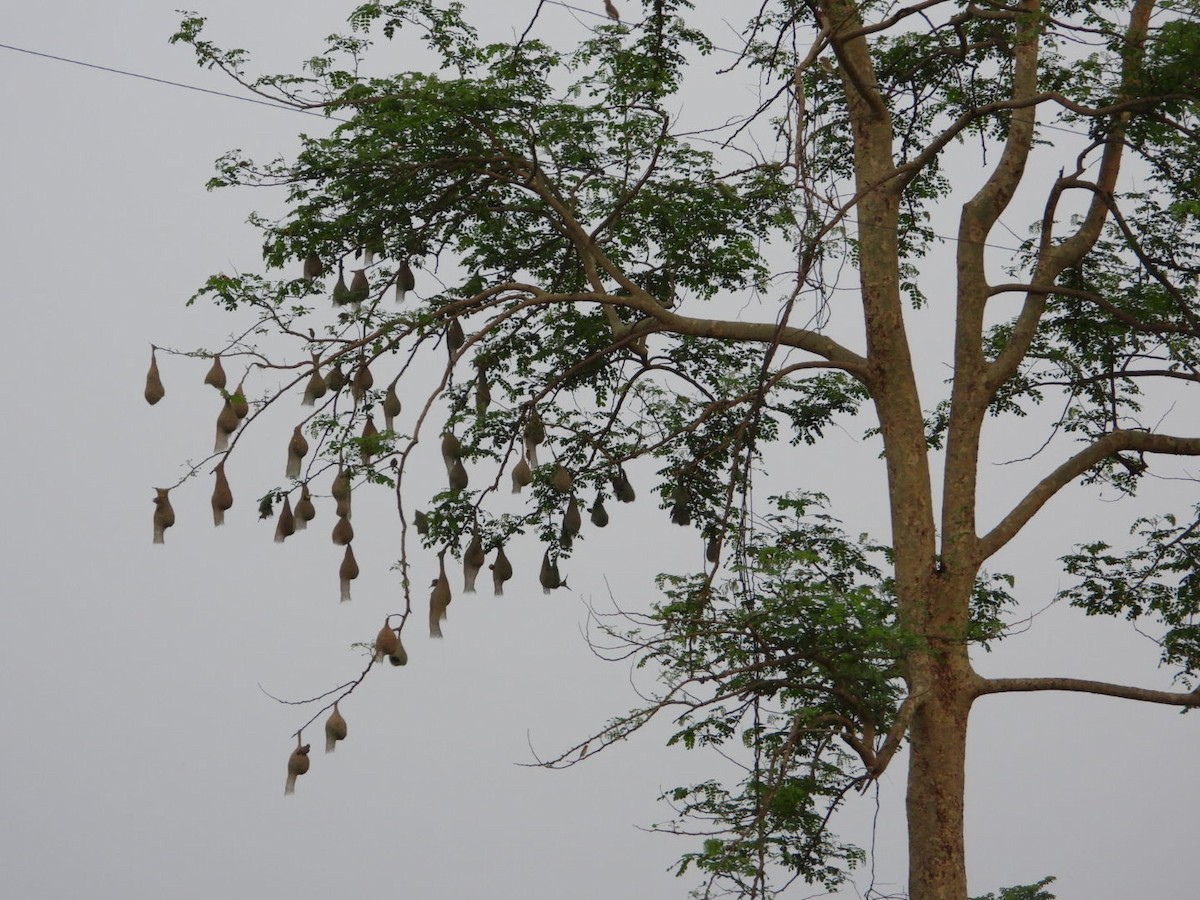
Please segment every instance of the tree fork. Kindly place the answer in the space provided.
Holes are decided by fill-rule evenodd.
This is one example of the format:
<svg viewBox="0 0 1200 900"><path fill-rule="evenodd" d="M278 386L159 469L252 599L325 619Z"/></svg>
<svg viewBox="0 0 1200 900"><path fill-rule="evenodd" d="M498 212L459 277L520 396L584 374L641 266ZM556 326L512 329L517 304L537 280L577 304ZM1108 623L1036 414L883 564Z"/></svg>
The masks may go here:
<svg viewBox="0 0 1200 900"><path fill-rule="evenodd" d="M971 587L977 567L974 551L952 560L955 572L947 572L937 556L932 491L923 416L904 319L897 266L899 189L893 157L892 118L875 91L871 59L861 35L841 41L838 33L854 35L861 28L856 9L837 2L824 6L843 75L854 136L856 185L860 193L860 280L867 330L869 382L885 448L892 530L906 539L894 541L899 622L926 644L907 659L907 677L914 708L909 733L909 768L906 805L908 834L910 900L966 900L967 882L963 821L967 723L976 680L967 656L966 633ZM971 551L978 541L973 533L962 535Z"/></svg>

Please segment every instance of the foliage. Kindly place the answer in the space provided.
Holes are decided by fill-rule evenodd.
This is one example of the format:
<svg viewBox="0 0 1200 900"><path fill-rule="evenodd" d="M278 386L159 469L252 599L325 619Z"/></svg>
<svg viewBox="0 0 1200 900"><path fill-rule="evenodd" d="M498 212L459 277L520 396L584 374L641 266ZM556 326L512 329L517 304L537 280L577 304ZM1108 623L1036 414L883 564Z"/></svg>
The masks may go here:
<svg viewBox="0 0 1200 900"><path fill-rule="evenodd" d="M670 741L690 748L739 742L753 753L743 781L732 790L714 781L675 788L665 796L677 807L678 819L662 828L681 829L692 819L713 823L702 849L684 856L680 873L692 866L711 876L732 879L747 893L759 892L769 862L829 886L839 883L862 851L838 843L828 834L827 821L848 791L868 781L882 754L895 752L897 711L904 694L899 664L910 642L896 626L891 587L873 558L886 565L887 549L847 537L827 514L811 511L823 497L777 498L778 512L765 516L735 549L729 577L716 584L704 576L664 576L661 580L667 602L655 606L648 618L654 629L640 628L624 636L627 643L640 648L639 665L654 665L666 690L646 712L671 709L677 729Z"/></svg>
<svg viewBox="0 0 1200 900"><path fill-rule="evenodd" d="M973 899L976 900L1055 900L1055 895L1041 889L1056 880L1054 877L1047 877L1034 884L1002 888L998 895L991 893Z"/></svg>
<svg viewBox="0 0 1200 900"><path fill-rule="evenodd" d="M1061 592L1059 596L1091 615L1121 616L1133 623L1151 616L1161 649L1161 663L1177 671L1177 679L1191 687L1200 668L1200 626L1196 621L1200 611L1200 508L1188 524L1180 524L1174 515L1138 519L1129 530L1138 538L1133 548L1120 553L1105 542L1090 543L1064 558L1066 571L1080 580L1078 584Z"/></svg>

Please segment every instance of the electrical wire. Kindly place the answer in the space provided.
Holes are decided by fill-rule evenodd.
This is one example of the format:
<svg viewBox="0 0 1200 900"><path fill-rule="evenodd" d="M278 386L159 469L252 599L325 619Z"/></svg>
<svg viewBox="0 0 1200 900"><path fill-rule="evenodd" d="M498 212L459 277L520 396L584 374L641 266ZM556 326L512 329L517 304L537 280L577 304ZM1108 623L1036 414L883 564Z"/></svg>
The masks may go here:
<svg viewBox="0 0 1200 900"><path fill-rule="evenodd" d="M349 120L327 114L319 110L301 108L264 99L235 94L121 69L7 44L0 42L0 48L33 56L109 73L193 91L219 97L316 117L346 124ZM548 5L555 5L570 10L603 18L605 16L556 0L548 0ZM1055 131L1076 136L1078 131L1042 122L1038 127L1043 130ZM736 55L736 51L714 46L718 50Z"/></svg>
<svg viewBox="0 0 1200 900"><path fill-rule="evenodd" d="M0 48L33 56L109 73L138 79L224 98L295 113L299 113L342 123L349 121L321 111L301 108L260 98L245 96L102 65L3 43L0 43ZM558 6L572 11L604 18L603 14L598 13L557 0L547 0L548 4ZM1042 122L1038 128L1077 135L1078 131ZM943 241L955 243L958 238L934 233L934 237ZM1018 249L987 243L989 247L1014 252ZM731 53L736 52L721 48L715 48Z"/></svg>
<svg viewBox="0 0 1200 900"><path fill-rule="evenodd" d="M250 103L276 109L315 116L325 119L332 118L319 111L303 109L263 99L234 94L185 83L115 68L7 44L0 43L0 48L91 69L185 89L229 99Z"/></svg>

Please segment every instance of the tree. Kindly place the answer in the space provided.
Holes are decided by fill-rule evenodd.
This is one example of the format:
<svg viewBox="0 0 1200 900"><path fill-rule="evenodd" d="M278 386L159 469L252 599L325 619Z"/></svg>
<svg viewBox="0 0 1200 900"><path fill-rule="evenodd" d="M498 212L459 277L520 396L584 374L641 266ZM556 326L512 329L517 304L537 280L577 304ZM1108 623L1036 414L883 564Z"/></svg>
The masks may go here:
<svg viewBox="0 0 1200 900"><path fill-rule="evenodd" d="M215 356L209 381L222 392L217 449L193 474L215 465L214 517L231 501L224 466L267 408L302 391L311 407L288 437L288 477L259 501L283 541L304 519L318 478L333 473L345 599L355 576L350 491L368 483L396 491L405 604L381 629L372 661L296 732L345 699L384 657L400 666L414 608L409 524L443 567L428 608L431 633L439 634L449 594L446 555L477 573L490 552L498 592L505 582L504 544L528 531L546 545L539 580L548 593L563 582L558 562L580 551L581 497L600 527L612 501L633 501L632 463L647 458L659 466L650 492L673 523L700 531L708 564L698 573L662 576L663 602L605 623L615 647L659 672L661 693L547 764L571 764L670 710L680 743L745 749L745 776L737 785L712 780L670 791L681 832L702 821L706 837L680 864L704 874L703 895L767 896L797 879L835 886L863 856L829 827L844 796L878 778L905 747L912 900L963 900L967 893L963 840L964 761L969 714L975 699L1000 692L1076 691L1188 708L1200 705L1197 561L1200 508L1142 510L1125 545L1087 534L1063 563L1075 580L1060 596L1090 615L1120 616L1154 631L1181 691L1057 677L985 679L972 668L970 650L1004 638L1014 602L1011 577L983 569L1049 501L1076 485L1098 485L1132 498L1153 473L1176 474L1171 458L1200 455L1200 438L1171 432L1169 408L1200 375L1197 297L1200 147L1193 75L1200 39L1194 4L1155 11L1154 3L925 2L898 10L849 0L771 0L750 15L729 72L752 72L763 99L736 119L685 132L672 112L696 61L715 49L681 0L644 0L641 14L599 19L589 40L563 51L536 38L537 15L516 41L481 46L456 2L364 3L301 75L249 77L244 52L222 50L202 37L203 18L188 14L174 38L260 96L337 119L329 137L307 137L296 160L259 164L229 153L211 185L285 185L290 209L281 221L260 220L267 275L213 276L198 294L251 321ZM847 535L802 473L773 471L769 509L753 501L778 445L812 444L861 409L871 412L886 474L890 541ZM1021 464L1026 488L996 521L976 521L985 422L1000 427L1034 412L1047 431L1042 449ZM361 75L372 34L422 40L443 63L439 72ZM940 389L923 381L909 326L947 319L953 334L953 374ZM933 220L961 196L951 278L931 286L919 268L938 240ZM449 486L438 492L404 479L414 456L438 432ZM1040 193L1029 236L1011 253L995 237L1004 214ZM828 312L855 275L859 331L840 334ZM497 512L508 475L532 497L519 512ZM228 392L219 359L247 359L247 382ZM174 521L166 488L154 512L159 535ZM765 311L757 321L740 311L750 297ZM252 403L253 380L277 382ZM1037 895L1049 880L1003 892Z"/></svg>

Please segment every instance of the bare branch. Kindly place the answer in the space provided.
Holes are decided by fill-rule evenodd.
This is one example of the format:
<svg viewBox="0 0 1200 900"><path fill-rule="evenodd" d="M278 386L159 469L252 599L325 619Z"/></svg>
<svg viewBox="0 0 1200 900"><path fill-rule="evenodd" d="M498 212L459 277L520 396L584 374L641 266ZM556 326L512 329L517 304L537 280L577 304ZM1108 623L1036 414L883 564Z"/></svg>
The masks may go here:
<svg viewBox="0 0 1200 900"><path fill-rule="evenodd" d="M1138 431L1118 430L1105 435L1066 461L1045 477L987 534L980 539L980 560L986 559L1005 546L1044 505L1065 486L1087 472L1099 463L1121 451L1131 451L1189 456L1200 455L1200 438L1189 438Z"/></svg>
<svg viewBox="0 0 1200 900"><path fill-rule="evenodd" d="M980 679L976 695L1018 692L1056 691L1079 692L1164 705L1191 707L1200 706L1200 688L1187 693L1164 691L1090 680L1064 677L1027 677L1013 678Z"/></svg>
<svg viewBox="0 0 1200 900"><path fill-rule="evenodd" d="M1144 321L1130 314L1112 302L1094 292L1083 289L1052 285L1039 285L1020 283L1007 283L993 286L989 290L989 295L994 296L1005 293L1021 292L1074 297L1096 305L1117 320L1140 332L1150 334L1181 334L1192 336L1200 335L1200 329L1192 325L1183 325L1162 321Z"/></svg>

